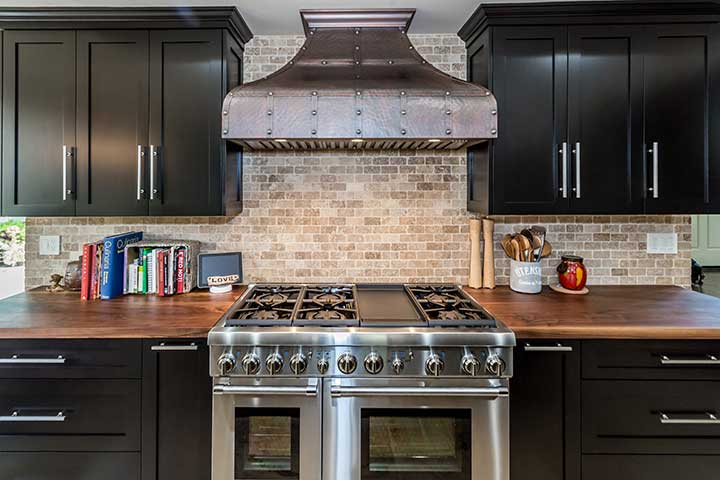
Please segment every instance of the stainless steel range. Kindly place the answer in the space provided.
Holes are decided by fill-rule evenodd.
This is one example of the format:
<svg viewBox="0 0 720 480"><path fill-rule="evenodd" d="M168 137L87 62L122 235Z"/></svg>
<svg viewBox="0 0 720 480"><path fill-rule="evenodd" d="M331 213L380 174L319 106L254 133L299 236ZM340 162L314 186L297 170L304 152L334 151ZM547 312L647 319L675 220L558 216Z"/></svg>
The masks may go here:
<svg viewBox="0 0 720 480"><path fill-rule="evenodd" d="M513 333L459 287L446 285L252 285L209 333L213 384L213 480L297 479L302 480L507 480L509 476L509 379L512 374Z"/></svg>

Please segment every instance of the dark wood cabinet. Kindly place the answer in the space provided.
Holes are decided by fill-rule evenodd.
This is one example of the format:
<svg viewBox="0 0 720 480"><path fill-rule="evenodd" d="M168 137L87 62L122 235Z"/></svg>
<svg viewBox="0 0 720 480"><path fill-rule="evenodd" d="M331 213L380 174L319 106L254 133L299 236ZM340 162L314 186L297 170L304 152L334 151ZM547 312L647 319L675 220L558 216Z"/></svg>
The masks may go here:
<svg viewBox="0 0 720 480"><path fill-rule="evenodd" d="M149 209L145 193L146 167L144 156L148 137L148 31L79 31L77 35L77 81L78 103L77 160L78 188L77 215L146 215Z"/></svg>
<svg viewBox="0 0 720 480"><path fill-rule="evenodd" d="M470 149L468 156L468 210L484 213L501 214L573 214L720 213L720 123L712 119L720 113L720 95L715 83L720 73L720 5L711 2L695 3L691 9L682 3L601 2L564 4L482 5L459 32L468 47L468 79L488 86L498 98L498 139Z"/></svg>
<svg viewBox="0 0 720 480"><path fill-rule="evenodd" d="M221 109L225 93L241 82L243 45L253 36L236 10L228 7L142 11L135 9L83 9L83 21L78 21L74 9L22 10L0 9L0 29L5 29L3 43L2 214L18 216L87 215L151 215L155 216L234 215L242 211L242 151L227 145L221 138ZM59 30L43 30L45 24Z"/></svg>
<svg viewBox="0 0 720 480"><path fill-rule="evenodd" d="M514 355L513 376L511 380L510 415L510 480L580 480L580 363L579 342L567 342L527 341L519 340Z"/></svg>
<svg viewBox="0 0 720 480"><path fill-rule="evenodd" d="M150 35L150 141L152 156L151 160L150 215L204 215L221 209L223 194L221 148L221 107L224 96L222 76L222 32L218 30L199 31L195 30L177 30L173 31L153 31Z"/></svg>
<svg viewBox="0 0 720 480"><path fill-rule="evenodd" d="M3 72L2 197L2 215L17 216L48 215L75 215L74 145L75 141L75 31L4 31L3 36Z"/></svg>
<svg viewBox="0 0 720 480"><path fill-rule="evenodd" d="M713 480L717 478L717 473L720 469L720 456L714 456L692 455L688 456L670 455L584 455L583 460L583 480L675 480L682 478L697 480Z"/></svg>
<svg viewBox="0 0 720 480"><path fill-rule="evenodd" d="M23 480L140 480L139 454L129 452L99 453L77 452L70 453L46 452L31 453L27 452L16 452L10 453L0 452L0 473L4 479Z"/></svg>
<svg viewBox="0 0 720 480"><path fill-rule="evenodd" d="M143 429L142 480L209 480L211 472L211 439L212 385L209 373L209 353L205 338L193 341L171 340L148 340L144 341L143 368Z"/></svg>
<svg viewBox="0 0 720 480"><path fill-rule="evenodd" d="M717 178L720 162L715 144L719 142L720 126L710 116L720 89L720 52L717 48L718 25L664 25L647 28L647 53L645 57L645 134L647 183L647 212L652 213L716 213L720 204L720 186L711 183L711 173Z"/></svg>

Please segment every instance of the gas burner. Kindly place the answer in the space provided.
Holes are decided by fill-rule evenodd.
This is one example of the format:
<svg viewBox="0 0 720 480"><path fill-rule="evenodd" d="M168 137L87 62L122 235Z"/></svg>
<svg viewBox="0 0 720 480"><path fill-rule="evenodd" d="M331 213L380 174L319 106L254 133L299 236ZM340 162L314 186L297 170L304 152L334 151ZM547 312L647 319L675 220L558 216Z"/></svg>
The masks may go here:
<svg viewBox="0 0 720 480"><path fill-rule="evenodd" d="M425 318L429 326L437 326L456 327L460 326L479 327L495 327L495 321L487 312L473 302L459 287L440 285L430 285L428 286L405 286L408 292Z"/></svg>
<svg viewBox="0 0 720 480"><path fill-rule="evenodd" d="M293 323L294 325L345 326L357 326L359 322L355 300L355 287L343 285L328 285L326 286L315 286L306 288L300 301L301 305L297 312L297 316Z"/></svg>
<svg viewBox="0 0 720 480"><path fill-rule="evenodd" d="M257 285L251 289L245 299L236 307L227 314L226 326L290 326L303 287L287 285Z"/></svg>
<svg viewBox="0 0 720 480"><path fill-rule="evenodd" d="M344 314L336 310L328 309L323 309L315 311L309 311L307 315L308 319L319 320L343 320L347 318Z"/></svg>
<svg viewBox="0 0 720 480"><path fill-rule="evenodd" d="M336 293L330 291L315 295L310 299L315 303L322 305L332 305L341 303L346 301L346 297L342 294Z"/></svg>
<svg viewBox="0 0 720 480"><path fill-rule="evenodd" d="M278 291L258 296L255 300L258 303L271 306L281 304L288 300L288 296Z"/></svg>

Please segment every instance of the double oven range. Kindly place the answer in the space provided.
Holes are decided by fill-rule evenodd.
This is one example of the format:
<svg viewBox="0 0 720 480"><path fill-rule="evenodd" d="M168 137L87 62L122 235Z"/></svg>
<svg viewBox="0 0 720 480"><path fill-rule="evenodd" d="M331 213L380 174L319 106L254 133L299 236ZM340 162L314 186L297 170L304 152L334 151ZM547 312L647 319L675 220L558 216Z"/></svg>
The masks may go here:
<svg viewBox="0 0 720 480"><path fill-rule="evenodd" d="M446 285L271 285L251 285L209 334L213 388L213 480L507 480L509 476L509 379L512 374L513 333L489 314L459 287Z"/></svg>

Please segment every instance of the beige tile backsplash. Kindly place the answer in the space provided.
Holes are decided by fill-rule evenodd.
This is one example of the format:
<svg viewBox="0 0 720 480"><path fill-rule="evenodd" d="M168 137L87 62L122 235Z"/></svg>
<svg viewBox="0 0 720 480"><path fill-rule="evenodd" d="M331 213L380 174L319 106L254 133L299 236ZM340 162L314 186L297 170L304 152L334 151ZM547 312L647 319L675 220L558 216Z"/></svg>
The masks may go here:
<svg viewBox="0 0 720 480"><path fill-rule="evenodd" d="M469 259L468 221L472 216L466 209L466 171L464 151L327 151L246 153L244 169L245 210L237 217L123 217L29 218L27 228L26 287L46 284L51 273L64 271L65 263L80 256L82 244L110 234L132 229L144 230L147 238L182 238L200 240L204 251L242 250L246 281L449 282L467 283ZM555 253L544 262L544 275L551 280L560 253L582 254L589 268L589 284L690 284L690 216L515 216L496 218L496 270L498 284L508 284L509 261L502 254L497 241L503 234L527 224L545 224ZM302 36L258 36L245 47L245 80L260 78L285 64L302 44ZM444 71L463 78L465 73L465 48L456 35L416 35L411 37L420 53ZM646 237L648 232L677 232L678 255L646 255ZM38 254L39 235L62 235L62 255L42 258Z"/></svg>

